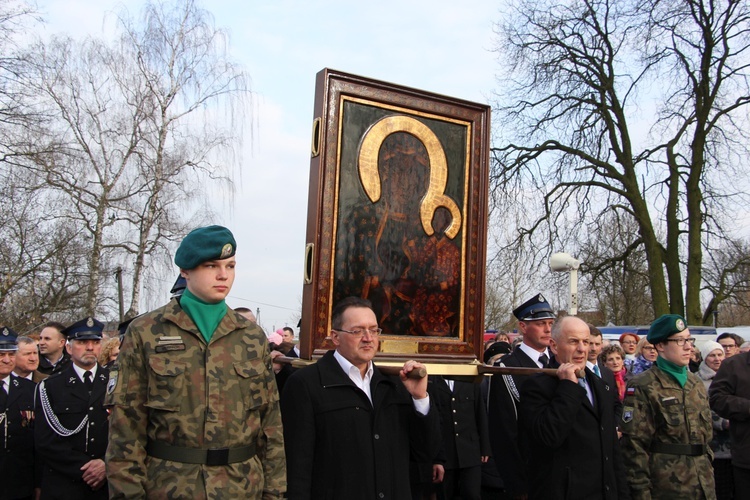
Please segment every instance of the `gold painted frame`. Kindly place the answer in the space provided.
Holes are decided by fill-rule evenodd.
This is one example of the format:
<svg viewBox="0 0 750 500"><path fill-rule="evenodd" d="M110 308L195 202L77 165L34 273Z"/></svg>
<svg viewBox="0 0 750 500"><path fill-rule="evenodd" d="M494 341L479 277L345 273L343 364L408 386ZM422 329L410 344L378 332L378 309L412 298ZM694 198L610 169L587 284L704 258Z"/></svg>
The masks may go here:
<svg viewBox="0 0 750 500"><path fill-rule="evenodd" d="M482 342L487 201L489 106L477 104L325 69L317 77L311 165L300 346L302 358L309 359L333 347L329 339L331 310L337 301L351 294L371 299L382 328L379 357L468 360L478 357Z"/></svg>

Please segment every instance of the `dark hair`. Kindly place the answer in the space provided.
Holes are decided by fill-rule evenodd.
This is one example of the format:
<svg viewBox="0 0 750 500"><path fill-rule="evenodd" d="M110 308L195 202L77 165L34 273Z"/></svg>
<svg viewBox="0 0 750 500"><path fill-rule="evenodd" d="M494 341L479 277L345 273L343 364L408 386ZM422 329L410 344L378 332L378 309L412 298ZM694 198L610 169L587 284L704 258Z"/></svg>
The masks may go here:
<svg viewBox="0 0 750 500"><path fill-rule="evenodd" d="M247 312L251 312L252 314L252 310L249 308L242 306L234 308L234 311L240 313Z"/></svg>
<svg viewBox="0 0 750 500"><path fill-rule="evenodd" d="M287 331L291 333L294 334L294 330L290 327L286 326L282 328L284 329L282 330Z"/></svg>
<svg viewBox="0 0 750 500"><path fill-rule="evenodd" d="M598 336L603 337L602 332L597 327L590 323L586 323L588 324L590 336Z"/></svg>
<svg viewBox="0 0 750 500"><path fill-rule="evenodd" d="M745 341L744 338L734 333L733 333L726 332L719 335L716 340L717 342L722 339L730 338L734 340L736 345L736 347L740 347L742 343L746 342Z"/></svg>
<svg viewBox="0 0 750 500"><path fill-rule="evenodd" d="M62 333L62 331L67 327L61 323L54 321L48 321L43 325L42 329L50 327L58 330L58 332Z"/></svg>
<svg viewBox="0 0 750 500"><path fill-rule="evenodd" d="M372 309L372 305L369 300L354 296L350 296L337 303L332 312L331 323L332 329L336 330L342 328L343 315L346 310L350 308L365 308Z"/></svg>

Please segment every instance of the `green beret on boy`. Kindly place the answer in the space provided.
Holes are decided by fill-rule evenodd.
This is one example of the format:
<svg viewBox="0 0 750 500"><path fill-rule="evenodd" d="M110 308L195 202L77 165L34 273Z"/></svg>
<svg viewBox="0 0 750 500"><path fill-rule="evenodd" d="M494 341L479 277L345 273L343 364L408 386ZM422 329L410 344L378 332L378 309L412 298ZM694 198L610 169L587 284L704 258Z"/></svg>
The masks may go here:
<svg viewBox="0 0 750 500"><path fill-rule="evenodd" d="M221 226L214 225L194 229L182 241L175 255L175 263L179 268L188 270L193 269L202 263L211 260L222 260L234 256L236 252L236 242L230 230Z"/></svg>
<svg viewBox="0 0 750 500"><path fill-rule="evenodd" d="M687 328L685 320L682 316L674 314L666 314L661 316L651 324L647 337L648 342L655 344L663 341L670 337L670 336L683 331Z"/></svg>

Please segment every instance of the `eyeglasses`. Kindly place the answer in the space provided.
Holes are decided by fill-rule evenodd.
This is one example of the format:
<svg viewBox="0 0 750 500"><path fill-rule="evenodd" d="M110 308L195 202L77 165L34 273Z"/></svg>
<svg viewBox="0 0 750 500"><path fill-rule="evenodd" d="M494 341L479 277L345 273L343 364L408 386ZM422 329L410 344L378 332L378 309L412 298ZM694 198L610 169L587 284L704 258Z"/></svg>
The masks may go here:
<svg viewBox="0 0 750 500"><path fill-rule="evenodd" d="M695 338L679 338L677 339L666 339L666 341L676 343L678 346L683 347L687 342L692 348L695 344L696 340Z"/></svg>
<svg viewBox="0 0 750 500"><path fill-rule="evenodd" d="M638 342L634 341L630 341L624 340L623 342L622 340L622 344L635 344Z"/></svg>
<svg viewBox="0 0 750 500"><path fill-rule="evenodd" d="M644 351L656 351L656 348L652 346L643 346L641 350ZM677 340L676 338L675 340Z"/></svg>
<svg viewBox="0 0 750 500"><path fill-rule="evenodd" d="M728 349L732 348L732 349L737 347L737 345L733 343L734 344L721 344L724 349Z"/></svg>
<svg viewBox="0 0 750 500"><path fill-rule="evenodd" d="M357 328L353 330L334 329L334 331L340 332L347 333L356 337L362 337L366 334L370 334L372 337L376 337L382 333L382 328L373 328L367 329L361 328Z"/></svg>

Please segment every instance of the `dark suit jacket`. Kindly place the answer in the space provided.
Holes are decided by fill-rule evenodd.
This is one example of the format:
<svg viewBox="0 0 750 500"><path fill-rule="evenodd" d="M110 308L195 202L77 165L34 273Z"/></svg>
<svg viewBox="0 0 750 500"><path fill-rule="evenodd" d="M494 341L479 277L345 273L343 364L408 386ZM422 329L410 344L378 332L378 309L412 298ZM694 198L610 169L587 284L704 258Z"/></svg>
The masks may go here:
<svg viewBox="0 0 750 500"><path fill-rule="evenodd" d="M26 379L11 375L9 391L5 407L0 407L0 413L5 413L5 419L0 426L0 444L3 448L0 457L0 469L3 475L3 479L0 483L0 500L21 498L32 495L34 484L34 446L33 431L34 383Z"/></svg>
<svg viewBox="0 0 750 500"><path fill-rule="evenodd" d="M499 474L504 484L505 490L511 496L521 495L527 491L526 464L528 454L526 446L518 441L517 407L518 403L512 392L512 385L519 391L529 376L507 376L507 383L502 375L493 375L489 382L489 389L487 395L487 402L489 422L489 434L492 453ZM516 348L513 352L501 358L497 364L513 367L519 367L538 368L536 362L527 356L520 348ZM551 365L555 363L552 359Z"/></svg>
<svg viewBox="0 0 750 500"><path fill-rule="evenodd" d="M483 404L479 385L469 382L455 381L452 392L442 376L430 376L428 389L433 405L437 410L439 415L442 434L442 457L445 461L443 465L447 469L455 469L481 466L481 457L490 455L487 415Z"/></svg>
<svg viewBox="0 0 750 500"><path fill-rule="evenodd" d="M614 374L611 370L601 363L597 362L601 375L601 379L607 387L609 387L613 397L613 402L615 414L615 422L619 423L622 416L622 411L623 405L618 393Z"/></svg>
<svg viewBox="0 0 750 500"><path fill-rule="evenodd" d="M108 440L108 412L103 406L103 402L109 374L106 368L99 367L94 378L93 389L90 397L84 384L78 377L71 363L66 369L44 380L37 385L37 401L35 421L35 440L36 452L44 462L44 468L42 482L42 498L80 499L95 498L107 498L108 491L107 484L95 492L82 480L81 467L92 459L104 459ZM43 388L54 414L64 428L71 431L76 429L87 415L89 422L78 432L66 437L61 436L51 427L43 411L44 399L40 393Z"/></svg>
<svg viewBox="0 0 750 500"><path fill-rule="evenodd" d="M615 429L615 419L611 393L614 389L605 385L600 378L587 369L587 380L594 394L594 406L589 403L585 390L576 383L544 374L532 376L523 386L520 407L521 433L527 436L530 444L531 456L529 463L529 499L628 499L629 494Z"/></svg>
<svg viewBox="0 0 750 500"><path fill-rule="evenodd" d="M287 463L288 488L286 497L292 500L307 499L376 500L381 493L385 498L406 499L411 497L409 475L410 454L415 461L424 463L433 459L439 445L439 421L436 411L432 408L426 417L416 411L411 397L397 378L385 376L375 367L371 383L372 404L367 397L350 379L333 356L333 351L329 351L314 365L297 370L288 380L281 396L281 405Z"/></svg>

